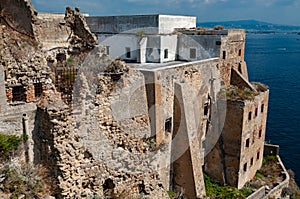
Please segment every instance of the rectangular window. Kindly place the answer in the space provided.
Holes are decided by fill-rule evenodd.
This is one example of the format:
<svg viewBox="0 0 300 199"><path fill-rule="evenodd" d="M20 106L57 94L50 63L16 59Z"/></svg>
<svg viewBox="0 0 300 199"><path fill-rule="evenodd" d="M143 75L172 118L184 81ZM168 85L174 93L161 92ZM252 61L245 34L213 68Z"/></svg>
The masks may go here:
<svg viewBox="0 0 300 199"><path fill-rule="evenodd" d="M261 107L261 113L265 112L264 111L264 104L262 104Z"/></svg>
<svg viewBox="0 0 300 199"><path fill-rule="evenodd" d="M248 171L247 170L247 163L245 163L243 167L244 172Z"/></svg>
<svg viewBox="0 0 300 199"><path fill-rule="evenodd" d="M258 108L256 108L255 111L255 117L259 116L258 115Z"/></svg>
<svg viewBox="0 0 300 199"><path fill-rule="evenodd" d="M239 50L239 56L243 55L242 54L242 50L240 48Z"/></svg>
<svg viewBox="0 0 300 199"><path fill-rule="evenodd" d="M125 50L125 54L126 58L131 58L131 49L128 47L126 47Z"/></svg>
<svg viewBox="0 0 300 199"><path fill-rule="evenodd" d="M251 110L248 114L248 120L251 120L252 118L252 114Z"/></svg>
<svg viewBox="0 0 300 199"><path fill-rule="evenodd" d="M259 138L263 137L262 136L262 130L260 128L259 133Z"/></svg>
<svg viewBox="0 0 300 199"><path fill-rule="evenodd" d="M167 132L171 133L172 127L172 118L168 118L165 122L165 132Z"/></svg>
<svg viewBox="0 0 300 199"><path fill-rule="evenodd" d="M25 90L26 89L22 86L16 86L18 87L13 87L12 90L12 94L13 96L12 101L15 102L24 101L22 102L26 101Z"/></svg>
<svg viewBox="0 0 300 199"><path fill-rule="evenodd" d="M167 59L168 57L168 49L165 49L164 52L164 59Z"/></svg>
<svg viewBox="0 0 300 199"><path fill-rule="evenodd" d="M110 53L110 46L106 46L106 54L109 55Z"/></svg>
<svg viewBox="0 0 300 199"><path fill-rule="evenodd" d="M196 49L194 48L190 48L190 59L196 59L197 55L196 57Z"/></svg>
<svg viewBox="0 0 300 199"><path fill-rule="evenodd" d="M248 148L250 145L250 139L249 137L246 141L246 145L244 145Z"/></svg>
<svg viewBox="0 0 300 199"><path fill-rule="evenodd" d="M223 51L223 59L226 59L226 51Z"/></svg>
<svg viewBox="0 0 300 199"><path fill-rule="evenodd" d="M254 162L253 156L250 161L250 166L253 166L253 160Z"/></svg>
<svg viewBox="0 0 300 199"><path fill-rule="evenodd" d="M238 70L242 75L242 67L240 62L238 65Z"/></svg>
<svg viewBox="0 0 300 199"><path fill-rule="evenodd" d="M209 110L209 103L205 103L204 106L204 116L208 116Z"/></svg>
<svg viewBox="0 0 300 199"><path fill-rule="evenodd" d="M260 158L260 149L257 153L257 160L261 159Z"/></svg>
<svg viewBox="0 0 300 199"><path fill-rule="evenodd" d="M35 97L35 98L39 98L42 94L43 90L42 85L42 83L36 83L35 85L34 83Z"/></svg>

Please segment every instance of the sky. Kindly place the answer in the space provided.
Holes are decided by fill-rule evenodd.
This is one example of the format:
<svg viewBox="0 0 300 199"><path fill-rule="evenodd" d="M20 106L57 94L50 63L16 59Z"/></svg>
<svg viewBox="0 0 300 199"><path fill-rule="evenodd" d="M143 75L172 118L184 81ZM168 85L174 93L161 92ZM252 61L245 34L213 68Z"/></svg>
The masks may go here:
<svg viewBox="0 0 300 199"><path fill-rule="evenodd" d="M66 6L79 7L82 13L87 13L91 16L119 15L136 14L165 14L188 15L197 16L197 22L203 22L241 20L253 19L277 24L296 25L300 26L300 0L57 0L32 0L33 5L38 12L47 12L64 13Z"/></svg>

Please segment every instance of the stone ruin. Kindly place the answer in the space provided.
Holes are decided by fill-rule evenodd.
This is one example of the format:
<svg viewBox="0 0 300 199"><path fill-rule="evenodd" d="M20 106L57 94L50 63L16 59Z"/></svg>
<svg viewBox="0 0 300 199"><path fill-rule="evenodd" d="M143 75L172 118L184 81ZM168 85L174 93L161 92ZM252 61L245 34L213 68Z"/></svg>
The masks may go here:
<svg viewBox="0 0 300 199"><path fill-rule="evenodd" d="M72 83L72 92L67 94L75 97L73 104L67 104L61 97L66 94L58 91L57 83L63 84L65 82L58 82L58 76L54 73L60 69L65 70L71 66L83 65L87 55L93 50L98 42L96 37L89 31L84 18L78 11L67 7L65 16L37 13L29 1L1 1L1 38L0 42L1 70L1 103L0 130L11 134L28 133L29 156L20 158L46 166L54 178L57 189L51 194L58 198L86 198L90 197L109 198L138 196L142 195L152 198L168 198L156 171L148 160L150 151L154 150L154 146L147 138L150 133L149 120L145 104L141 104L141 110L131 105L126 108L133 113L115 122L110 105L112 99L119 100L123 88L129 92L135 89L132 82L139 81L143 84L143 76L135 70L130 70L121 60L110 60L103 55L104 49L98 46L95 50L103 64L100 68L100 73L94 81L91 81L83 69L76 68L75 73L76 79ZM27 132L22 128L21 118L26 116L29 121ZM140 94L146 98L144 90L140 88ZM67 63L69 57L73 59L72 63ZM21 14L19 16L13 15L17 12ZM117 78L120 82L113 76L117 72ZM79 93L80 100L75 99ZM144 132L142 133L128 133L129 132ZM61 35L56 33L61 31Z"/></svg>
<svg viewBox="0 0 300 199"><path fill-rule="evenodd" d="M205 198L205 189L203 175L204 171L221 182L240 188L251 179L262 163L262 159L269 92L267 88L260 90L260 86L249 83L247 69L244 59L245 31L235 30L180 29L178 33L184 42L184 35L203 35L206 39L213 35L218 35L222 41L213 42L220 47L220 57L192 63L175 64L171 67L139 68L124 62L120 59L112 59L107 55L108 47L98 46L98 39L90 30L84 16L76 9L66 8L66 14L37 13L30 2L26 0L16 0L8 1L0 0L1 25L0 30L0 131L10 134L28 134L27 151L20 159L45 166L53 178L53 183L58 187L51 194L57 198L169 198L167 190L176 191L177 197L188 198ZM259 150L249 150L250 138L254 148ZM218 129L220 122L224 122L224 129ZM227 99L220 98L220 94L226 95ZM257 157L254 165L252 157ZM227 109L219 110L225 105ZM220 117L227 114L224 120Z"/></svg>

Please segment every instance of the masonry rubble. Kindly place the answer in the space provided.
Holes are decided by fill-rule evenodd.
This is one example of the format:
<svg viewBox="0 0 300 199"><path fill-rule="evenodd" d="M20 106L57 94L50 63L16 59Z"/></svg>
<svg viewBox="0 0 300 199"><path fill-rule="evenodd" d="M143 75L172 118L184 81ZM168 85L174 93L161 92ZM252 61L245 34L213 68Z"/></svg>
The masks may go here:
<svg viewBox="0 0 300 199"><path fill-rule="evenodd" d="M0 66L3 72L4 84L0 83L0 96L0 110L9 118L0 117L0 130L19 134L23 133L22 124L18 122L22 115L29 119L29 138L30 148L35 154L29 159L36 164L45 165L51 173L58 188L53 194L57 198L130 198L135 197L158 198L168 198L167 190L171 190L187 198L205 198L203 171L222 182L240 188L251 179L262 163L269 90L262 85L249 83L246 63L244 62L245 30L216 30L190 28L197 20L193 17L158 15L150 15L143 18L162 20L155 38L165 42L166 48L173 48L175 43L182 44L190 42L189 36L202 44L190 49L185 45L180 46L180 56L170 55L168 49L161 51L166 55L149 61L154 63L126 63L119 58L114 60L108 56L108 47L98 45L103 35L95 35L90 31L89 26L96 28L92 23L97 21L97 17L88 20L76 9L66 8L66 14L37 13L30 2L26 0L16 0L8 1L0 0L1 21L0 32ZM140 48L135 61L142 60L146 62L147 51L143 51L144 46L139 42ZM179 27L174 33L176 19L186 20L188 28ZM124 35L120 34L117 38L130 37L141 40L141 35L129 32ZM143 36L143 41L151 46L152 33L148 36L148 29ZM124 19L133 20L139 25L140 20L138 16L125 16ZM124 43L117 43L111 50L123 48ZM120 27L107 26L121 31L123 24L112 24ZM254 166L250 166L253 157L257 157ZM126 23L121 17L111 19ZM164 23L172 23L165 31ZM218 127L223 121L225 124L223 130ZM187 51L197 55L187 57ZM13 15L12 11L20 12L19 16ZM220 110L226 104L228 110ZM109 37L116 33L112 33L104 36ZM211 53L199 51L205 49Z"/></svg>

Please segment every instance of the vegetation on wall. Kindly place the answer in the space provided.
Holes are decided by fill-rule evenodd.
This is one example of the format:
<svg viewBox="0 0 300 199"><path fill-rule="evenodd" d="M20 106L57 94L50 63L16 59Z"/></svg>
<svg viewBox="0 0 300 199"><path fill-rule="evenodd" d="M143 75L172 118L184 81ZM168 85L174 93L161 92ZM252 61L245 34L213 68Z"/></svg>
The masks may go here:
<svg viewBox="0 0 300 199"><path fill-rule="evenodd" d="M3 192L9 196L9 198L16 199L22 196L25 198L40 198L50 194L50 189L55 190L55 186L53 184L54 180L51 180L49 176L46 168L39 166L35 166L24 162L16 163L15 161L11 161L11 157L18 157L24 151L22 147L22 143L28 140L28 136L24 135L20 136L12 135L8 135L0 132L0 193Z"/></svg>
<svg viewBox="0 0 300 199"><path fill-rule="evenodd" d="M29 138L26 136L24 136L8 135L0 132L0 159L1 161L6 160L10 156L12 152L16 151L22 142L27 140Z"/></svg>
<svg viewBox="0 0 300 199"><path fill-rule="evenodd" d="M251 84L253 85L258 92L264 92L268 90L269 89L268 86L265 85L261 83L257 82L252 82Z"/></svg>
<svg viewBox="0 0 300 199"><path fill-rule="evenodd" d="M32 165L24 163L18 166L14 165L6 166L2 168L0 173L2 180L1 179L2 188L1 188L4 193L9 194L11 199L15 199L25 196L22 198L42 198L50 194L50 190L55 188L52 182L49 178L47 170L43 167L39 166L36 167Z"/></svg>
<svg viewBox="0 0 300 199"><path fill-rule="evenodd" d="M258 93L247 88L242 89L237 87L238 86L231 86L233 85L226 87L221 90L220 95L222 96L226 96L227 99L236 100L254 100L255 97Z"/></svg>
<svg viewBox="0 0 300 199"><path fill-rule="evenodd" d="M253 193L252 189L248 188L238 189L233 187L227 186L223 186L221 185L216 181L212 179L206 174L204 174L205 185L206 191L207 196L211 198L230 199L234 198L237 199L244 199L246 198Z"/></svg>

